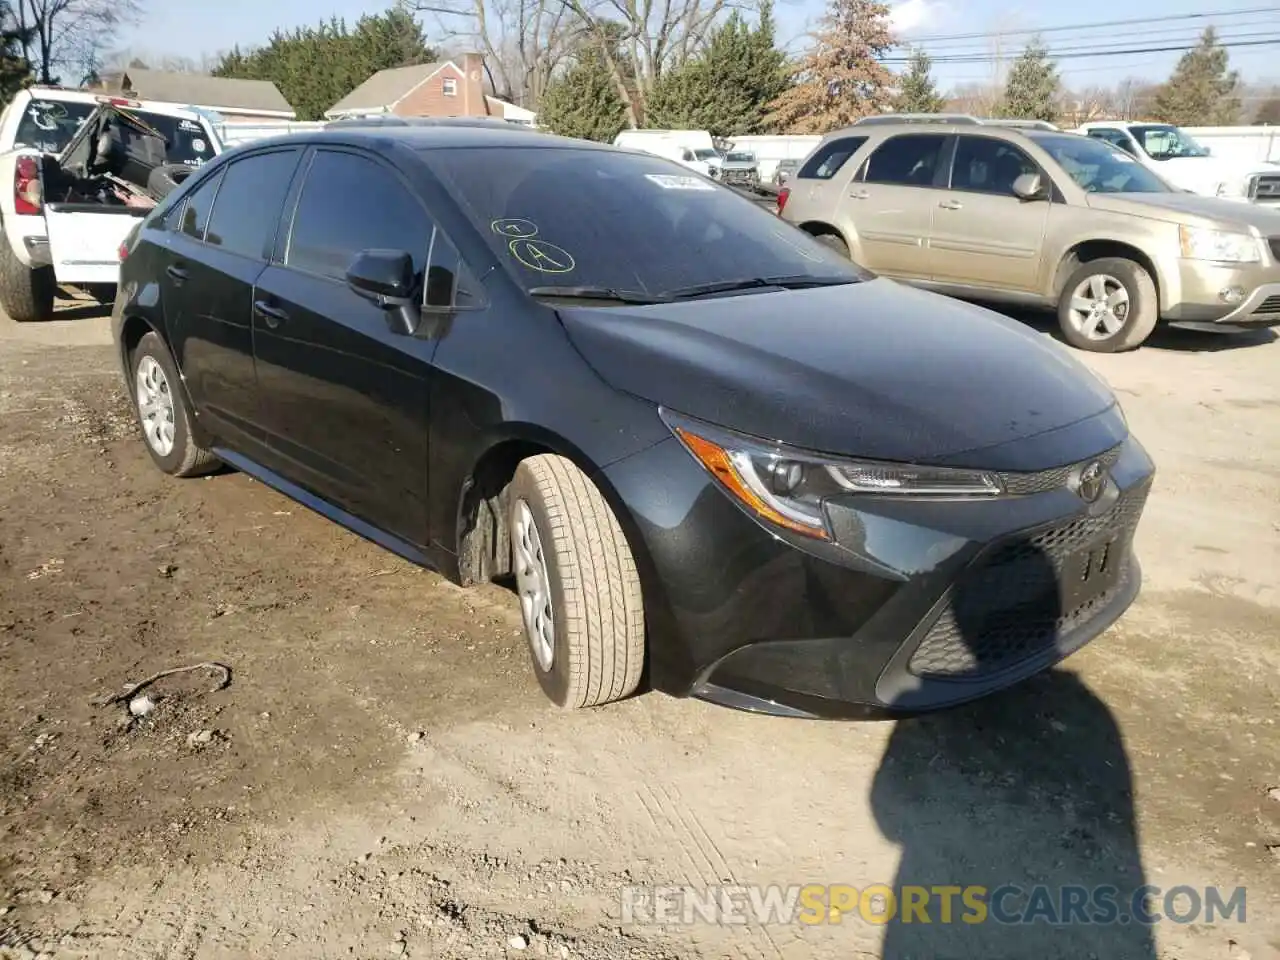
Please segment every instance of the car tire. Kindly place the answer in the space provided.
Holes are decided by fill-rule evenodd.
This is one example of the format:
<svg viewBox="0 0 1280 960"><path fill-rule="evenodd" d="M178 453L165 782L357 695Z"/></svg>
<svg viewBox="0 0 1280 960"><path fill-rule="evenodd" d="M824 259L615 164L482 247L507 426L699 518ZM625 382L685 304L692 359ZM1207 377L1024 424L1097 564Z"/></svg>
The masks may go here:
<svg viewBox="0 0 1280 960"><path fill-rule="evenodd" d="M192 477L208 473L220 466L217 458L196 444L191 428L191 415L179 373L173 360L163 341L152 331L142 337L130 358L131 379L129 385L135 411L147 450L158 467L164 472L177 477Z"/></svg>
<svg viewBox="0 0 1280 960"><path fill-rule="evenodd" d="M33 269L22 263L14 253L6 237L0 236L0 306L12 320L19 323L48 321L53 318L56 289L56 281L52 266L42 266Z"/></svg>
<svg viewBox="0 0 1280 960"><path fill-rule="evenodd" d="M567 458L547 454L522 460L507 491L508 525L511 537L512 561L532 663L541 688L554 703L567 710L589 707L625 698L638 687L643 667L645 627L640 579L629 547L614 513L592 481Z"/></svg>
<svg viewBox="0 0 1280 960"><path fill-rule="evenodd" d="M846 259L851 259L849 247L842 237L831 233L815 234L815 239L820 243L829 247Z"/></svg>
<svg viewBox="0 0 1280 960"><path fill-rule="evenodd" d="M1151 276L1145 268L1134 261L1122 258L1101 258L1081 264L1070 275L1062 289L1058 305L1058 319L1064 338L1074 347L1093 352L1113 353L1135 349L1149 337L1159 318L1158 292Z"/></svg>
<svg viewBox="0 0 1280 960"><path fill-rule="evenodd" d="M167 164L156 168L149 174L147 181L147 191L158 200L162 200L170 193L176 189L192 174L193 168L184 164Z"/></svg>

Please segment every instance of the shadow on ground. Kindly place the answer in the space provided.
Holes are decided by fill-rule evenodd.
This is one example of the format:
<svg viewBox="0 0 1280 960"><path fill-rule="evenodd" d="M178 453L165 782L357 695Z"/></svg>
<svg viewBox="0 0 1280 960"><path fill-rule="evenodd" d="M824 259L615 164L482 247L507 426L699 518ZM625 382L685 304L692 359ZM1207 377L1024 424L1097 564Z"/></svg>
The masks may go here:
<svg viewBox="0 0 1280 960"><path fill-rule="evenodd" d="M1159 324L1142 348L1192 353L1213 353L1268 344L1280 338L1272 328L1262 328L1233 333L1227 332L1190 330ZM1064 342L1054 313L993 304L983 305L1053 337L1060 342Z"/></svg>

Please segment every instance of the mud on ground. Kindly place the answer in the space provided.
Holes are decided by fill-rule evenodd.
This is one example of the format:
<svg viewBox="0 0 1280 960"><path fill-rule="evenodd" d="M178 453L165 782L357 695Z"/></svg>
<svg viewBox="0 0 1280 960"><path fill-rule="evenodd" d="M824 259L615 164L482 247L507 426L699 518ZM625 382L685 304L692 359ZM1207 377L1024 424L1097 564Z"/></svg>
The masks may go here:
<svg viewBox="0 0 1280 960"><path fill-rule="evenodd" d="M100 316L82 307L55 324L22 328L0 321L0 957L299 957L854 958L865 957L1263 958L1280 951L1280 791L1280 604L1280 344L1267 334L1233 341L1169 334L1135 354L1089 360L1114 385L1161 471L1139 538L1147 585L1129 617L1056 672L972 707L900 724L820 724L755 717L653 694L593 712L562 716L546 705L528 667L513 598L497 587L464 592L379 550L237 472L178 482L156 472L134 434ZM661 927L620 923L620 889L630 884L1098 883L1248 887L1247 923L1070 928L873 925ZM227 663L234 677L224 690L210 671L179 674L149 687L156 708L142 719L99 701L162 669L205 661Z"/></svg>

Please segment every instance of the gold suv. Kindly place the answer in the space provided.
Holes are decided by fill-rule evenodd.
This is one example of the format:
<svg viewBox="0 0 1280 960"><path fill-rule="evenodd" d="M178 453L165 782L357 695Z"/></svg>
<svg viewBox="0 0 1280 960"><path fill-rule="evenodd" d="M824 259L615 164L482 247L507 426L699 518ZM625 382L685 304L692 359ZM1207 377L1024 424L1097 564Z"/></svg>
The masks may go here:
<svg viewBox="0 0 1280 960"><path fill-rule="evenodd" d="M1065 339L1078 348L1104 353L1131 349L1145 341L1158 321L1204 329L1234 330L1280 324L1280 211L1179 191L1110 143L1058 131L942 121L859 125L826 135L779 196L779 214L874 272L962 297L1056 309Z"/></svg>

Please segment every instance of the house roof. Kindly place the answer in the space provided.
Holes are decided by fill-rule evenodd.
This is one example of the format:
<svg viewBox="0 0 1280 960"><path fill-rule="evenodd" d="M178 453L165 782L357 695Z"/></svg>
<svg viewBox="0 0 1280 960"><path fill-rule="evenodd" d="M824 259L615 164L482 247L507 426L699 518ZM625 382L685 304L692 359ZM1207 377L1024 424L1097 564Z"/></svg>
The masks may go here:
<svg viewBox="0 0 1280 960"><path fill-rule="evenodd" d="M128 69L123 72L120 82L141 99L166 101L231 111L278 113L293 117L294 111L274 83L269 81L213 77L206 75L138 69Z"/></svg>
<svg viewBox="0 0 1280 960"><path fill-rule="evenodd" d="M445 66L450 65L451 60L382 70L374 74L326 111L326 116L342 112L384 109L399 101Z"/></svg>

